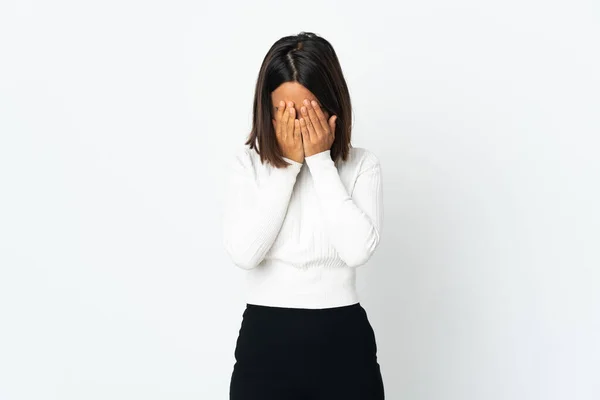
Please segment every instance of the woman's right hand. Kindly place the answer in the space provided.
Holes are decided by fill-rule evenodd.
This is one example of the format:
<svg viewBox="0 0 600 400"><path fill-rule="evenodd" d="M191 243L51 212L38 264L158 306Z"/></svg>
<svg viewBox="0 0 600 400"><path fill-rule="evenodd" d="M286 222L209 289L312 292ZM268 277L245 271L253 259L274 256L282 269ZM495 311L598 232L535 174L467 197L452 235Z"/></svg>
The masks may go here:
<svg viewBox="0 0 600 400"><path fill-rule="evenodd" d="M287 104L282 100L279 105L276 115L276 119L272 120L274 125L277 142L283 156L303 164L304 158L304 151L300 126L299 120L295 118L295 111L293 102L288 102Z"/></svg>

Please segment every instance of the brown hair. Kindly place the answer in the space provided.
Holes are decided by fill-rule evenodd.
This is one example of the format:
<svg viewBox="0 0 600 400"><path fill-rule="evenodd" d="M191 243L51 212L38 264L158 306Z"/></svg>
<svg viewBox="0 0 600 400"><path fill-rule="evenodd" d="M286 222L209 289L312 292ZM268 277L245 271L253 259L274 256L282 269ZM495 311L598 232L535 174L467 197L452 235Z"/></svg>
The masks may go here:
<svg viewBox="0 0 600 400"><path fill-rule="evenodd" d="M297 82L312 92L319 101L322 108L328 112L330 116L336 115L335 138L331 148L331 157L335 162L347 160L351 146L352 112L349 91L336 53L328 41L311 32L302 32L297 35L283 37L275 42L264 57L255 88L252 129L245 144L256 150L262 162L266 160L276 167L283 167L289 165L281 156L272 122L274 115L271 93L285 82ZM257 140L258 148L254 145Z"/></svg>

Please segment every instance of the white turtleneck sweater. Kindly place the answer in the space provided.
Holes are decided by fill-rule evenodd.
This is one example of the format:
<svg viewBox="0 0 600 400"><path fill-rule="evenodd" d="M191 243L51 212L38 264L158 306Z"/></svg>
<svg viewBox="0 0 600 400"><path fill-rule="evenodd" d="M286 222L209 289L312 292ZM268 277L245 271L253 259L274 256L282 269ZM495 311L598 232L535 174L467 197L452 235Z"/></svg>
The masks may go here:
<svg viewBox="0 0 600 400"><path fill-rule="evenodd" d="M233 155L222 213L224 248L234 264L247 271L246 303L270 306L313 309L343 306L359 302L355 283L356 268L368 261L380 242L383 218L382 177L380 162L374 154L363 148L351 146L348 160L334 163L329 150L307 157L303 164L284 157L291 165L278 169L267 163L262 164L256 151L243 144Z"/></svg>

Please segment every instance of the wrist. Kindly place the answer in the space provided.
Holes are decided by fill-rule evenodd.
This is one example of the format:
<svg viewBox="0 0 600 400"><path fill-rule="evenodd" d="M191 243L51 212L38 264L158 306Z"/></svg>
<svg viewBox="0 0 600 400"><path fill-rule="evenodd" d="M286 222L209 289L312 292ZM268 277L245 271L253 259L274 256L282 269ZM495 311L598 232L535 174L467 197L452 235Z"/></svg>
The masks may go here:
<svg viewBox="0 0 600 400"><path fill-rule="evenodd" d="M282 156L283 159L289 163L293 165L302 165L303 163L292 159L287 157Z"/></svg>
<svg viewBox="0 0 600 400"><path fill-rule="evenodd" d="M331 158L331 151L332 150L328 149L327 150L317 153L314 154L310 156L305 156L305 161L306 159L307 164L312 165L324 163L326 164L333 163L333 161Z"/></svg>

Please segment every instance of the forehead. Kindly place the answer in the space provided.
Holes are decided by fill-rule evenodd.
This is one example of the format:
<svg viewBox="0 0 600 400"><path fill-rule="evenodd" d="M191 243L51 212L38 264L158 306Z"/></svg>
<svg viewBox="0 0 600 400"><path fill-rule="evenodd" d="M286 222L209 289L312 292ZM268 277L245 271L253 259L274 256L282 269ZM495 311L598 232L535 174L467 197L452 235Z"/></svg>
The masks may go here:
<svg viewBox="0 0 600 400"><path fill-rule="evenodd" d="M310 101L314 100L318 101L311 91L302 85L297 82L285 82L272 92L271 96L274 107L278 107L280 100L287 101L293 101L295 106L300 106L305 98L309 99Z"/></svg>

